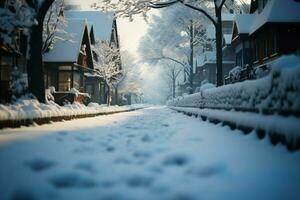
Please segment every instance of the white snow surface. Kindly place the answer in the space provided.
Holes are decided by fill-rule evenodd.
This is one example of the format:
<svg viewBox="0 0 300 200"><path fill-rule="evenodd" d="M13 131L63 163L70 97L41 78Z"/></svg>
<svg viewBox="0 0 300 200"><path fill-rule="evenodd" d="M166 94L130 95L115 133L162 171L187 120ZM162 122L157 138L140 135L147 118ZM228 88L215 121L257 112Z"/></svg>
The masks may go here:
<svg viewBox="0 0 300 200"><path fill-rule="evenodd" d="M232 131L226 126L216 125L183 115L163 107L153 107L132 112L74 120L35 127L29 127L18 129L8 129L0 131L0 188L1 200L21 199L66 200L92 200L96 199L103 200L113 199L132 200L150 200L154 199L169 200L197 200L242 199L246 200L261 199L300 199L300 152L290 153L281 145L274 147L270 145L267 139L258 141L254 132L246 136L239 131Z"/></svg>
<svg viewBox="0 0 300 200"><path fill-rule="evenodd" d="M3 105L5 104L0 104L0 121L9 120L18 120L29 119L48 118L60 116L70 116L86 114L91 114L106 113L118 111L124 111L132 109L145 107L147 105L137 104L125 106L108 106L104 104L100 105L96 103L90 103L88 106L75 102L72 104L67 104L63 106L58 105L52 101L47 102L46 104L40 103L36 100L32 99L24 99L17 102L13 104Z"/></svg>

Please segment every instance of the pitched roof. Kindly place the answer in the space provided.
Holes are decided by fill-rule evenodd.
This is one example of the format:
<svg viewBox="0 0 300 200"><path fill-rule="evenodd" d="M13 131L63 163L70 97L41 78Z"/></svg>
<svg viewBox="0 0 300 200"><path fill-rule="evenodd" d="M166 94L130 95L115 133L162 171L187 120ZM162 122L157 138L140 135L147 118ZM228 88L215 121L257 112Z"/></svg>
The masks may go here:
<svg viewBox="0 0 300 200"><path fill-rule="evenodd" d="M299 0L298 2L294 0L269 0L267 4L260 14L258 11L257 11L253 14L255 18L251 26L250 33L251 34L253 33L266 23L270 22L274 23L278 22L300 22L300 4Z"/></svg>
<svg viewBox="0 0 300 200"><path fill-rule="evenodd" d="M82 39L83 38L84 30L87 24L86 20L71 19L67 19L67 26L64 30L70 38L70 40L58 40L55 44L54 42L53 48L48 52L44 54L43 59L44 62L77 62L78 56L79 51L80 51ZM60 36L60 33L57 33L57 36Z"/></svg>
<svg viewBox="0 0 300 200"><path fill-rule="evenodd" d="M111 36L114 14L113 12L109 12L105 13L98 11L87 11L69 10L71 11L66 11L65 14L66 18L75 19L86 19L88 22L88 27L90 32L91 28L92 26L93 28L94 34L96 39L105 40L105 41L109 41Z"/></svg>
<svg viewBox="0 0 300 200"><path fill-rule="evenodd" d="M253 22L254 16L250 14L242 14L240 15L236 15L235 18L235 22L237 29L238 33L241 34L249 34L251 25Z"/></svg>

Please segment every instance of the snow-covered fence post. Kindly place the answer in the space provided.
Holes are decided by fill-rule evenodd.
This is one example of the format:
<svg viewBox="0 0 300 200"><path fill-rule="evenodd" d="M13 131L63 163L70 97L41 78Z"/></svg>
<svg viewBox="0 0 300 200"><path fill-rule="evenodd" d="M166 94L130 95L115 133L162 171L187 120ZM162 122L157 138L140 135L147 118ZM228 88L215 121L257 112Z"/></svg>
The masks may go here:
<svg viewBox="0 0 300 200"><path fill-rule="evenodd" d="M46 14L48 10L54 1L55 0L43 0L43 1L32 3L32 7L36 10L36 19L38 24L33 26L31 30L30 40L29 45L30 46L28 64L27 62L28 84L28 88L31 93L41 102L46 102L45 95L44 75L43 66L42 56L43 36L43 22Z"/></svg>

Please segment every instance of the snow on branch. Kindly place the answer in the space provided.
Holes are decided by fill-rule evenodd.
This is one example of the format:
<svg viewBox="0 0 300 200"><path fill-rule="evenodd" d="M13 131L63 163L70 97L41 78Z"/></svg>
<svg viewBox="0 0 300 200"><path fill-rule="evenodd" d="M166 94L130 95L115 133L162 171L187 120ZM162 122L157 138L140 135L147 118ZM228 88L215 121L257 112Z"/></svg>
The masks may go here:
<svg viewBox="0 0 300 200"><path fill-rule="evenodd" d="M43 45L42 50L44 54L46 52L53 48L54 43L59 40L66 40L69 38L68 34L63 30L67 27L67 22L64 17L64 0L55 0L49 9L45 17L45 19L43 25Z"/></svg>
<svg viewBox="0 0 300 200"><path fill-rule="evenodd" d="M105 41L101 41L97 40L95 44L94 46L93 44L93 51L98 55L98 59L94 59L94 65L99 76L102 77L108 86L113 86L122 80L123 75L123 71L121 67L120 49L115 46L115 45Z"/></svg>
<svg viewBox="0 0 300 200"><path fill-rule="evenodd" d="M3 8L0 8L0 42L10 49L16 52L19 52L19 45L18 45L16 36L20 30L23 34L28 35L30 34L30 30L31 26L37 23L35 19L35 13L34 9L29 6L26 2L27 1L19 0L8 0L5 4Z"/></svg>

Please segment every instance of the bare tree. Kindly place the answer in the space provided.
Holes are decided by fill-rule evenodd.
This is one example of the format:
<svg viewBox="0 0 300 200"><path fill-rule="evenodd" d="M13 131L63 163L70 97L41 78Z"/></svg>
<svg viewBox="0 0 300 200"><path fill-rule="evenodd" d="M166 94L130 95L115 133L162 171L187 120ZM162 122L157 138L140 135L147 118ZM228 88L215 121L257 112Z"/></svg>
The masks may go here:
<svg viewBox="0 0 300 200"><path fill-rule="evenodd" d="M222 28L222 9L225 4L226 0L172 0L168 1L150 0L99 0L99 2L93 6L105 10L113 10L116 12L117 16L128 17L132 18L133 15L141 13L146 16L146 13L152 8L163 8L168 7L174 4L180 3L187 7L197 11L201 13L212 23L215 28L216 48L217 73L217 86L223 85L222 55L222 43L223 39ZM214 8L214 12L210 12L210 9L206 9L212 4ZM232 2L234 0L229 0Z"/></svg>
<svg viewBox="0 0 300 200"><path fill-rule="evenodd" d="M69 37L65 31L64 30L67 25L67 22L64 17L64 0L57 0L53 2L53 3L50 7L45 17L45 19L43 25L43 45L42 50L44 54L46 52L53 48L53 45L56 41L61 40L65 40Z"/></svg>
<svg viewBox="0 0 300 200"><path fill-rule="evenodd" d="M183 69L178 66L179 65L173 64L168 63L167 62L165 72L166 70L165 76L166 74L166 80L169 87L171 91L172 97L175 98L176 96L176 82L180 73L182 70Z"/></svg>

